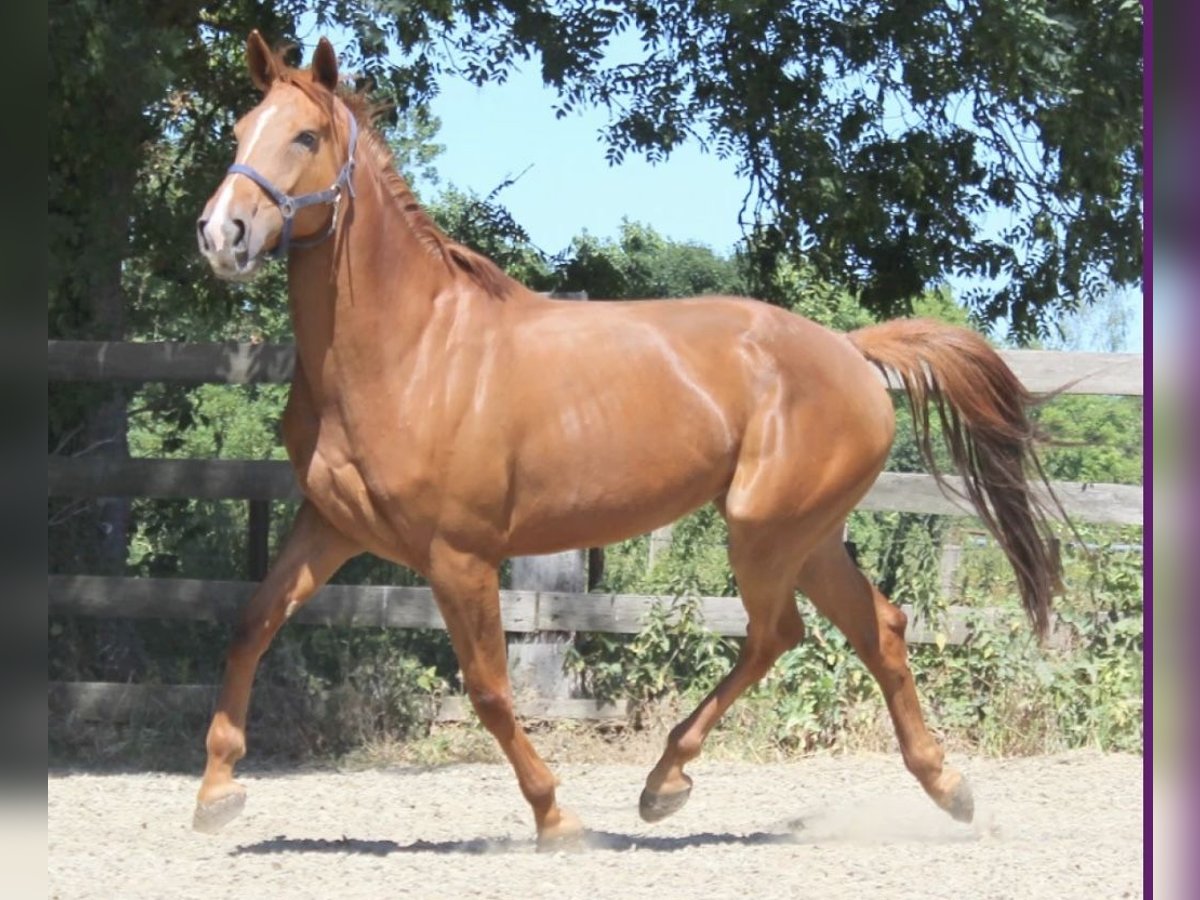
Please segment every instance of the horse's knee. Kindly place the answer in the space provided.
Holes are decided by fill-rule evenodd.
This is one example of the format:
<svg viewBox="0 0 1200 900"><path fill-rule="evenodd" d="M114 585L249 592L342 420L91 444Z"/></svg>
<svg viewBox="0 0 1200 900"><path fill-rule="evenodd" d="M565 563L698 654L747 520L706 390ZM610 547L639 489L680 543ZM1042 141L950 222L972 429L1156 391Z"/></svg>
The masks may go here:
<svg viewBox="0 0 1200 900"><path fill-rule="evenodd" d="M905 681L912 677L908 667L905 637L907 626L907 616L901 609L889 603L877 605L875 617L866 621L861 628L846 631L857 654L888 695L902 687Z"/></svg>
<svg viewBox="0 0 1200 900"><path fill-rule="evenodd" d="M903 641L907 628L908 618L905 612L899 607L888 601L877 606L877 616L883 637L899 638Z"/></svg>
<svg viewBox="0 0 1200 900"><path fill-rule="evenodd" d="M806 631L803 621L796 610L793 609L774 620L758 620L752 617L748 625L748 637L742 651L744 663L756 670L769 667L783 654L795 648L804 639Z"/></svg>
<svg viewBox="0 0 1200 900"><path fill-rule="evenodd" d="M514 710L511 696L507 690L496 690L481 686L468 686L468 692L472 705L484 726L493 732L506 728L514 722Z"/></svg>
<svg viewBox="0 0 1200 900"><path fill-rule="evenodd" d="M248 614L241 617L235 627L226 657L227 666L232 667L257 664L269 645L271 639L278 630L279 626L269 615L252 615Z"/></svg>

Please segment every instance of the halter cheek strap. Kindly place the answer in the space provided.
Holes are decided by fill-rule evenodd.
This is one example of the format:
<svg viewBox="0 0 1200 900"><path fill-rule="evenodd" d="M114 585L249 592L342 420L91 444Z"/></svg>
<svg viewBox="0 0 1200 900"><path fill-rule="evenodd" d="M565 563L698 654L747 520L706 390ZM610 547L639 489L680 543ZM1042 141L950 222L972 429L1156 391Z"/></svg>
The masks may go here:
<svg viewBox="0 0 1200 900"><path fill-rule="evenodd" d="M352 182L355 165L355 154L358 131L356 117L349 112L349 129L348 156L333 185L324 190L293 197L280 189L250 165L235 163L228 168L227 174L239 174L249 178L261 187L271 198L278 207L283 218L283 225L279 240L269 256L276 259L285 256L292 247L306 247L318 244L330 237L337 226L338 210L343 193L348 193L352 200L355 195ZM333 204L334 211L328 228L322 234L307 238L291 240L295 213L307 207L320 204Z"/></svg>

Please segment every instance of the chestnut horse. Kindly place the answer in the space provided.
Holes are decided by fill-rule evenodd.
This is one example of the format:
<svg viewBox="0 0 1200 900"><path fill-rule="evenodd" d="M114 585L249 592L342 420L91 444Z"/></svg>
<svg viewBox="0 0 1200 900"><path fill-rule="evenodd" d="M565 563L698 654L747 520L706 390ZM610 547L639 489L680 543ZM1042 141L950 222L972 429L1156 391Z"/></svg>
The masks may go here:
<svg viewBox="0 0 1200 900"><path fill-rule="evenodd" d="M856 567L842 543L843 524L884 467L894 436L894 406L874 366L889 368L904 382L929 463L932 408L969 496L1014 565L1023 602L1039 633L1046 629L1054 562L1026 474L1035 463L1033 430L1025 412L1033 399L984 339L964 329L924 320L899 320L842 335L761 301L727 297L661 301L564 303L538 296L438 230L415 201L357 95L338 90L338 63L331 45L322 39L307 70L291 69L253 32L246 48L249 73L263 100L236 124L237 158L198 220L199 246L218 277L239 280L253 276L266 257L286 255L297 364L281 430L304 497L291 532L246 610L229 650L194 821L197 830L214 831L241 812L246 794L232 774L245 749L245 720L256 665L280 626L348 559L367 550L427 577L450 635L473 708L510 760L543 846L581 833L580 821L556 803L555 779L514 718L498 595L498 566L507 557L606 544L650 531L712 501L728 523L729 557L748 617L747 637L735 666L694 712L674 728L641 793L640 812L650 822L679 810L693 787L684 770L728 707L805 635L794 592L801 591L840 628L882 689L907 767L937 804L961 821L973 817L973 795L924 725L905 649L905 618Z"/></svg>

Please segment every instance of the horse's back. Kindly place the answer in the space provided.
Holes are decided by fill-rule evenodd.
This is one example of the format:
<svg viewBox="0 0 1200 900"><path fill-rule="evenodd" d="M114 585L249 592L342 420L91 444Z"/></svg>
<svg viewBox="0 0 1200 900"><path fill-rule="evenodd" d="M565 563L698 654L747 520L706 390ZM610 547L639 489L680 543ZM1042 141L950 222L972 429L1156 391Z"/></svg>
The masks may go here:
<svg viewBox="0 0 1200 900"><path fill-rule="evenodd" d="M855 444L890 442L890 402L863 358L843 336L785 310L745 298L715 297L654 301L569 303L541 301L512 325L513 353L502 390L506 433L512 436L511 536L520 551L576 542L574 530L599 531L608 541L652 528L726 493L747 452L747 441L780 440L799 469L848 453ZM856 430L864 415L876 423L865 431Z"/></svg>

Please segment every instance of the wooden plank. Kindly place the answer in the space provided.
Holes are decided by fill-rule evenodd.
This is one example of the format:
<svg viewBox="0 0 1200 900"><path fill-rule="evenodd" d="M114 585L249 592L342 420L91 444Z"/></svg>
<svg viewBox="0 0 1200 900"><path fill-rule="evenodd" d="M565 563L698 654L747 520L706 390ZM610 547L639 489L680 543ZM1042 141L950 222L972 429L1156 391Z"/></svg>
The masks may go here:
<svg viewBox="0 0 1200 900"><path fill-rule="evenodd" d="M290 464L285 461L257 460L110 458L95 456L69 457L49 456L48 461L48 492L50 496L69 497L143 497L165 499L191 499L299 500L302 496Z"/></svg>
<svg viewBox="0 0 1200 900"><path fill-rule="evenodd" d="M190 384L214 383L237 384L290 382L294 365L294 346L290 344L249 343L111 342L49 340L48 345L48 376L50 381L96 381L163 382Z"/></svg>
<svg viewBox="0 0 1200 900"><path fill-rule="evenodd" d="M884 472L857 508L864 510L879 511L893 511L960 516L974 515L967 500L950 497L944 494L933 477L925 474ZM1052 487L1067 512L1075 521L1104 524L1141 525L1143 517L1143 490L1142 486L1065 482L1053 482ZM947 476L946 481L954 490L961 490L962 480L956 476ZM1044 499L1044 491L1035 488Z"/></svg>
<svg viewBox="0 0 1200 900"><path fill-rule="evenodd" d="M538 624L543 629L635 634L642 630L651 611L660 604L670 605L676 602L676 598L648 595L616 594L576 594L543 592L539 597ZM703 597L698 600L702 617L708 628L722 635L744 637L746 633L746 615L738 597Z"/></svg>
<svg viewBox="0 0 1200 900"><path fill-rule="evenodd" d="M629 714L629 701L607 702L586 698L544 698L530 697L516 700L514 705L517 718L531 720L624 720ZM455 696L442 699L435 717L435 721L445 723L471 721L476 717L467 697Z"/></svg>
<svg viewBox="0 0 1200 900"><path fill-rule="evenodd" d="M112 381L237 384L290 382L294 363L294 348L291 344L53 341L48 341L48 375L50 381ZM1027 387L1036 394L1064 389L1065 394L1144 395L1143 354L1023 350L1000 350L1000 354Z"/></svg>
<svg viewBox="0 0 1200 900"><path fill-rule="evenodd" d="M72 716L81 720L117 723L127 722L139 715L152 717L165 713L206 714L214 707L218 689L216 685L150 685L96 682L48 682L48 707L51 713Z"/></svg>
<svg viewBox="0 0 1200 900"><path fill-rule="evenodd" d="M301 495L289 462L276 461L145 459L70 458L48 457L48 492L50 496L73 497L135 496L162 498L250 499L299 499ZM1142 524L1143 494L1141 486L1059 482L1053 486L1068 513L1079 522L1137 525ZM884 472L860 505L859 509L951 515L972 515L967 503L945 496L931 475ZM948 476L948 483L960 489L962 480Z"/></svg>
<svg viewBox="0 0 1200 900"><path fill-rule="evenodd" d="M50 613L101 618L113 617L171 619L232 623L258 586L255 582L188 579L168 579L83 575L49 575L48 598ZM293 620L304 624L444 630L444 622L429 587L350 585L327 585L293 615ZM507 631L531 632L536 630L538 596L533 592L505 591L501 598L502 623Z"/></svg>
<svg viewBox="0 0 1200 900"><path fill-rule="evenodd" d="M1000 355L1009 365L1027 389L1035 393L1050 393L1062 389L1064 393L1074 394L1143 396L1144 392L1144 354L1027 350L1001 350Z"/></svg>
<svg viewBox="0 0 1200 900"><path fill-rule="evenodd" d="M257 585L251 582L246 582L75 575L49 575L48 580L48 609L51 614L78 615L99 618L111 617L173 619L215 622L234 622L239 609L249 599Z"/></svg>
<svg viewBox="0 0 1200 900"><path fill-rule="evenodd" d="M115 723L129 722L136 717L156 717L167 713L206 715L214 708L219 687L215 685L177 685L92 682L48 682L48 708L53 713L82 720ZM630 710L627 702L604 702L591 699L562 699L531 698L516 701L515 707L518 718L538 720L570 719L575 720L624 720ZM443 697L429 718L442 723L466 722L474 719L474 713L467 698L459 696ZM281 689L263 685L255 690L253 702L284 693Z"/></svg>
<svg viewBox="0 0 1200 900"><path fill-rule="evenodd" d="M74 615L103 618L138 618L232 622L258 585L246 582L56 575L48 577L48 608L51 615ZM658 604L672 605L676 598L638 595L502 591L501 596L502 624L508 632L583 631L634 635L644 627L648 613ZM417 587L328 585L294 615L295 622L333 626L445 629L430 589ZM962 643L970 633L972 621L986 623L1024 615L1017 609L982 610L964 606L949 606L946 621L935 627L915 617L910 606L902 607L910 618L906 638L912 643L936 643L939 628L945 632L949 644ZM702 619L709 630L727 637L745 637L746 615L739 597L703 597L698 599Z"/></svg>

